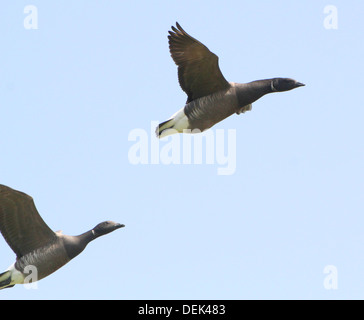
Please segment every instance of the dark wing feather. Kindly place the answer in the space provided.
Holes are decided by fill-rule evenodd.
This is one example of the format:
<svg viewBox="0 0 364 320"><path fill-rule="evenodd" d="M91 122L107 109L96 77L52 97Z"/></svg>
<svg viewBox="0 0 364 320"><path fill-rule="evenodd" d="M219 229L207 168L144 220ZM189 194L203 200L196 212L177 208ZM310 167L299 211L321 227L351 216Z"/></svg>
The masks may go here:
<svg viewBox="0 0 364 320"><path fill-rule="evenodd" d="M176 23L177 28L172 26L173 31L169 31L169 46L171 55L178 68L178 77L181 88L185 91L188 96L187 103L198 98L209 95L215 92L229 88L229 84L221 73L218 63L218 57L200 42L192 37L184 31L180 25Z"/></svg>
<svg viewBox="0 0 364 320"><path fill-rule="evenodd" d="M55 238L56 234L48 227L39 214L31 197L24 193L12 189L3 185L0 185L0 231L8 244L19 258L34 250L47 244Z"/></svg>

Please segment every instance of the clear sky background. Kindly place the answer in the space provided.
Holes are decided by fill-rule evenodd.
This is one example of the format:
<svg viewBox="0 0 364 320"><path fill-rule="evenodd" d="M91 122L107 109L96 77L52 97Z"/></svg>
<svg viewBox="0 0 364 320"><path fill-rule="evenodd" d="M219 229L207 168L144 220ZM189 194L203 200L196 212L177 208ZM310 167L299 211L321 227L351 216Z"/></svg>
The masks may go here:
<svg viewBox="0 0 364 320"><path fill-rule="evenodd" d="M75 235L90 229L103 220L112 220L124 223L126 227L92 242L81 255L54 274L39 282L37 290L27 290L21 285L0 292L0 299L364 299L364 206L363 201L364 173L363 34L364 1L354 1L198 1L8 1L0 6L0 50L0 183L25 192L32 196L42 217L52 229ZM176 21L187 31L220 57L220 67L227 81L243 82L275 77L290 77L305 83L306 87L283 93L269 94L253 104L253 110L241 116L233 115L211 129L236 130L236 171L231 175L217 175L218 164L131 164L128 157L129 150L137 142L128 140L129 133L138 128L147 133L149 148L156 139L151 132L151 123L165 120L184 105L186 98L177 81L177 69L169 54L167 32ZM38 8L38 30L24 29L24 7L30 4ZM4 271L16 258L1 236L0 241L0 271ZM338 14L337 29L326 29L324 7L334 4ZM325 289L325 266L334 266L337 271L337 290ZM160 141L160 147L172 140Z"/></svg>

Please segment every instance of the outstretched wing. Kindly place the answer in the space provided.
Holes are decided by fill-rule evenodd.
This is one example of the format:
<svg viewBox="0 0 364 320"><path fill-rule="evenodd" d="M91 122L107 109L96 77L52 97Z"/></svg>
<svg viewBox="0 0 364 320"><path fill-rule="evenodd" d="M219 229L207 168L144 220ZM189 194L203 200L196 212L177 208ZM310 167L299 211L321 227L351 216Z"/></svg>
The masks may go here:
<svg viewBox="0 0 364 320"><path fill-rule="evenodd" d="M19 258L36 249L45 245L54 239L55 239L56 235L47 225L40 216L31 197L24 193L12 189L4 185L0 185L0 231L8 244Z"/></svg>
<svg viewBox="0 0 364 320"><path fill-rule="evenodd" d="M206 96L218 91L229 88L229 84L221 73L218 63L218 57L213 53L203 44L186 33L178 23L176 23L177 28L172 26L173 31L169 31L169 46L171 55L178 68L178 77L181 88L185 91L188 96L187 103L198 98Z"/></svg>

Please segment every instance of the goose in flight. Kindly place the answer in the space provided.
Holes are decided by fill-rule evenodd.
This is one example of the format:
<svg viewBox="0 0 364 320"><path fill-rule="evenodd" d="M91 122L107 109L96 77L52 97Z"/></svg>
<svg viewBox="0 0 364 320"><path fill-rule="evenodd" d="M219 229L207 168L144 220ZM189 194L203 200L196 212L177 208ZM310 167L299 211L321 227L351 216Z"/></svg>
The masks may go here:
<svg viewBox="0 0 364 320"><path fill-rule="evenodd" d="M172 26L172 31L169 31L169 47L171 55L178 68L178 77L179 83L182 89L187 95L187 101L184 107L173 115L170 119L160 124L156 129L156 135L160 138L176 133L198 133L206 130L235 113L239 114L252 110L252 103L268 93L287 91L305 85L291 78L278 78L259 80L248 83L240 83L228 82L224 77L220 70L218 63L218 57L212 52L207 47L184 31L180 25L176 22L176 27Z"/></svg>
<svg viewBox="0 0 364 320"><path fill-rule="evenodd" d="M106 221L99 224L89 231L77 236L72 236L64 235L59 232L53 232L43 220L39 214L31 197L24 193L0 184L0 231L8 244L16 255L16 262L12 265L4 272L0 274L0 289L8 288L12 287L16 284L21 284L26 283L27 276L31 273L32 281L38 281L48 276L63 266L78 255L84 250L88 243L99 237L109 233L117 229L124 227L124 225L110 221ZM36 270L36 275L32 274Z"/></svg>

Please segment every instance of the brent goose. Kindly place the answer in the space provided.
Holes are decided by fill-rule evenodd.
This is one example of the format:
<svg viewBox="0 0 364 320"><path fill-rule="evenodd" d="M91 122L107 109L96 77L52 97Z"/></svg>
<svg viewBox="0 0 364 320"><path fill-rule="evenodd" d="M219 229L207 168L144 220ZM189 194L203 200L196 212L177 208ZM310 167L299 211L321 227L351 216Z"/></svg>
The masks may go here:
<svg viewBox="0 0 364 320"><path fill-rule="evenodd" d="M277 78L260 80L242 84L240 83L228 82L221 73L218 63L218 57L203 44L186 33L178 23L176 23L177 28L171 27L173 31L169 31L169 47L171 55L178 68L178 77L180 85L183 90L188 96L186 104L182 109L177 112L168 120L160 124L156 129L156 135L160 138L176 133L198 133L210 128L217 123L235 113L239 114L252 110L252 103L268 93L286 91L305 85L290 78Z"/></svg>
<svg viewBox="0 0 364 320"><path fill-rule="evenodd" d="M9 245L16 255L16 262L4 272L0 274L0 289L13 287L16 284L26 283L26 277L30 275L30 270L36 270L37 274L37 278L31 281L35 281L43 279L63 266L83 251L89 242L101 236L109 233L124 226L124 225L110 221L106 221L99 224L91 230L84 233L78 236L70 236L61 234L61 232L53 232L43 220L39 214L31 197L24 193L12 189L4 185L0 185L0 231ZM36 269L29 269L30 266Z"/></svg>

